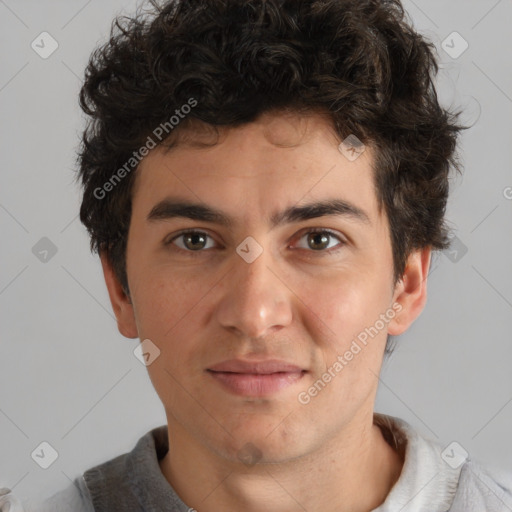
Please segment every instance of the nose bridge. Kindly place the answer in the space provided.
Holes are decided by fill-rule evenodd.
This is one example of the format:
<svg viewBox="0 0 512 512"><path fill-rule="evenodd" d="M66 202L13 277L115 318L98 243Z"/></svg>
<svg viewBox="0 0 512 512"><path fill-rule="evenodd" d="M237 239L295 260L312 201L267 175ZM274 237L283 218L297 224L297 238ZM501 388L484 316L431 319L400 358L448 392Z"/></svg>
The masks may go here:
<svg viewBox="0 0 512 512"><path fill-rule="evenodd" d="M243 296L244 292L248 296L259 296L262 300L266 297L272 297L276 292L272 293L273 285L276 278L274 273L271 269L271 263L268 253L263 253L252 262L240 261L236 263L237 271L238 286Z"/></svg>
<svg viewBox="0 0 512 512"><path fill-rule="evenodd" d="M291 307L286 287L277 276L273 268L272 257L264 250L254 261L249 262L236 253L231 273L226 276L223 288L224 292L217 309L218 320L223 327L237 332L249 337L261 337L269 330L289 324L292 316Z"/></svg>

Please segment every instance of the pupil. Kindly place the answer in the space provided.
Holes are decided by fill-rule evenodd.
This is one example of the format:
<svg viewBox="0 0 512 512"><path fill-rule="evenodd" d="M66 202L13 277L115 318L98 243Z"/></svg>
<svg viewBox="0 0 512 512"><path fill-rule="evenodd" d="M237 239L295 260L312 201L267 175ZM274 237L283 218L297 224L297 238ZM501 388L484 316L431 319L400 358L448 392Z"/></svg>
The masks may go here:
<svg viewBox="0 0 512 512"><path fill-rule="evenodd" d="M309 239L310 243L310 247L315 250L318 250L323 249L328 246L329 238L330 237L326 234L322 233L312 233Z"/></svg>
<svg viewBox="0 0 512 512"><path fill-rule="evenodd" d="M190 249L200 249L204 247L205 243L205 238L202 234L196 233L191 233L186 236L186 244L189 248Z"/></svg>

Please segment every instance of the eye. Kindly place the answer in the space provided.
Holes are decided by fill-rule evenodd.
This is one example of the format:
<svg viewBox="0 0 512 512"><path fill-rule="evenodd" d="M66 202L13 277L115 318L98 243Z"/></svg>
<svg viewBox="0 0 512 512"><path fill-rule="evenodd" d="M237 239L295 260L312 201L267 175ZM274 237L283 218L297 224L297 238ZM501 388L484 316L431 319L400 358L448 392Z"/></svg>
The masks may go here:
<svg viewBox="0 0 512 512"><path fill-rule="evenodd" d="M330 252L334 248L341 248L346 242L342 239L340 235L325 229L314 229L316 230L311 230L303 234L299 239L298 248L310 249L316 252ZM304 240L306 245L300 243Z"/></svg>
<svg viewBox="0 0 512 512"><path fill-rule="evenodd" d="M192 252L199 252L205 249L210 249L214 247L215 243L212 238L207 233L199 231L186 231L177 235L167 242L166 245L173 244L182 250Z"/></svg>

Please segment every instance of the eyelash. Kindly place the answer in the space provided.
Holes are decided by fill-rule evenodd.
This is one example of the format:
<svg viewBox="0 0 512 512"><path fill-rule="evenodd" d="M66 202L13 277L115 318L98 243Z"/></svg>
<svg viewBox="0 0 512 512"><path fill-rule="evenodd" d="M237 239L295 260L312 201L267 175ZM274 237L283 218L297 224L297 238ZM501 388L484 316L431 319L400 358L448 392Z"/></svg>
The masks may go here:
<svg viewBox="0 0 512 512"><path fill-rule="evenodd" d="M305 249L308 253L322 255L335 253L348 243L340 235L330 229L322 228L311 228L303 232L295 239L300 241L304 236L317 233L326 234L330 237L337 239L339 244L333 248L317 251ZM189 229L180 232L171 238L172 239L163 242L165 246L175 245L175 249L181 252L187 253L188 256L195 257L201 256L206 250L204 249L195 251L184 249L173 244L174 241L187 234L200 234L213 239L207 232L193 229Z"/></svg>

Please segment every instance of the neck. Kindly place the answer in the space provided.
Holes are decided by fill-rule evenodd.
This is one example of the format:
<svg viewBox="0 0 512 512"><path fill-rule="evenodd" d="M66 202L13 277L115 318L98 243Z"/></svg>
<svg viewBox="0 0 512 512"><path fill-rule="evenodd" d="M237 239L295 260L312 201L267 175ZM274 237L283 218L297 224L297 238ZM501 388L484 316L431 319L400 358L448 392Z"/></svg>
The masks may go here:
<svg viewBox="0 0 512 512"><path fill-rule="evenodd" d="M220 510L243 510L249 512L265 510L269 512L321 511L326 512L370 512L384 502L389 492L398 479L403 465L402 457L386 442L379 427L373 424L373 416L369 415L364 423L358 422L351 425L337 438L323 443L323 448L312 453L285 462L248 465L224 459L213 453L175 425L169 429L169 451L159 463L163 474L184 502L201 512L214 512Z"/></svg>

